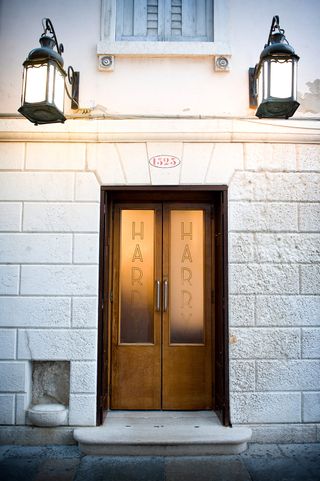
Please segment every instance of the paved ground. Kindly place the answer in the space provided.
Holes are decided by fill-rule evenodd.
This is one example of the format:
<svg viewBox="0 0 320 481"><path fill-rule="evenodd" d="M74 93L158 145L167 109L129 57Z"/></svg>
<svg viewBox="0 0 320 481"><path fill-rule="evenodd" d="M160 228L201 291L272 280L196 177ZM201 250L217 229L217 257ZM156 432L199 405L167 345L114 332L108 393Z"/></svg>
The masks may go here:
<svg viewBox="0 0 320 481"><path fill-rule="evenodd" d="M42 447L0 446L0 481L7 481L320 481L320 443L291 445L281 444L251 444L246 452L240 455L224 456L186 457L115 457L81 456L77 447L73 446L48 446Z"/></svg>

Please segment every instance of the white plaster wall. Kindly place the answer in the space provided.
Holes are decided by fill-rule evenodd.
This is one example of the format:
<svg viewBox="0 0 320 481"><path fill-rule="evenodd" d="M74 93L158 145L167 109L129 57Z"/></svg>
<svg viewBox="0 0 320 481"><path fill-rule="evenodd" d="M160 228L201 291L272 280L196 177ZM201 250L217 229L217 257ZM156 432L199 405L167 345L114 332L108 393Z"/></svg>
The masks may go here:
<svg viewBox="0 0 320 481"><path fill-rule="evenodd" d="M100 40L100 0L71 0L67 2L60 0L51 1L47 0L2 0L0 8L0 40L1 44L0 61L2 66L0 82L1 113L16 113L20 103L22 64L30 50L38 46L38 38L42 32L41 21L42 17L50 17L54 24L59 42L63 42L65 47L65 66L71 65L81 72L80 95L80 106L84 108L98 106L93 114L116 114L240 116L253 116L255 112L248 108L248 68L254 66L267 40L272 17L278 14L289 41L300 57L298 90L303 94L310 91L306 83L319 79L320 61L318 53L320 4L317 0L304 0L302 7L300 0L265 0L258 3L254 0L226 0L226 7L229 12L229 20L222 27L229 38L231 54L231 70L226 73L213 71L213 57L146 58L116 57L114 72L100 72L97 67L97 45ZM296 113L296 117L304 115L319 115L319 108L312 113L301 107ZM319 99L315 84L314 106Z"/></svg>
<svg viewBox="0 0 320 481"><path fill-rule="evenodd" d="M98 260L99 185L217 184L226 183L230 186L229 216L230 282L230 336L231 416L234 423L275 426L285 432L288 426L306 426L300 439L316 440L316 423L320 422L319 400L320 392L319 338L320 334L320 233L320 146L273 143L156 142L82 143L45 142L0 142L1 233L0 238L1 339L0 386L1 424L25 424L24 410L30 400L30 360L71 360L71 368L69 425L93 425L95 421L96 395ZM174 169L162 170L150 167L147 159L152 155L165 152L181 157L181 164ZM292 428L286 439L293 435Z"/></svg>

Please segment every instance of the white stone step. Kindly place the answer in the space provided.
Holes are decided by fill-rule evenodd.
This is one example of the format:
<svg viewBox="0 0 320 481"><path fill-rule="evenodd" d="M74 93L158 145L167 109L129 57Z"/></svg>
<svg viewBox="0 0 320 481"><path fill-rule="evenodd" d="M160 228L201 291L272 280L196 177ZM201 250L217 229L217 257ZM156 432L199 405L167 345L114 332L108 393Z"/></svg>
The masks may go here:
<svg viewBox="0 0 320 481"><path fill-rule="evenodd" d="M252 434L250 428L240 427L223 427L214 413L209 411L191 412L183 412L151 411L147 412L135 411L109 411L103 425L99 427L78 428L74 430L74 437L83 453L94 455L152 455L167 456L225 454L237 454L245 450Z"/></svg>

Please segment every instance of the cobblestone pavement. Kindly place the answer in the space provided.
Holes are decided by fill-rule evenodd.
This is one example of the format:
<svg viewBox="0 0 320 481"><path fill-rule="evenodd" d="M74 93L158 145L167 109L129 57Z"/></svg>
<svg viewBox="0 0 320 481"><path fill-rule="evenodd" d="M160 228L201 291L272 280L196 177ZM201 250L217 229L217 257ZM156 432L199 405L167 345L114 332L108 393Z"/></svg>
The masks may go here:
<svg viewBox="0 0 320 481"><path fill-rule="evenodd" d="M316 481L320 481L320 443L314 444L250 444L248 450L240 455L225 456L171 457L119 457L81 456L77 446L0 446L0 481L139 481Z"/></svg>

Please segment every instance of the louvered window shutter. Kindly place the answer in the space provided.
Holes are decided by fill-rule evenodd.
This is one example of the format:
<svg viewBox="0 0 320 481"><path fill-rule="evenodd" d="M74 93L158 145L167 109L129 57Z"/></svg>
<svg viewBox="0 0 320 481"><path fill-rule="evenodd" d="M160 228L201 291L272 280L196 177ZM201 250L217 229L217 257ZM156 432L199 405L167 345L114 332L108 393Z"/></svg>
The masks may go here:
<svg viewBox="0 0 320 481"><path fill-rule="evenodd" d="M117 10L116 40L153 41L213 41L213 0L116 0Z"/></svg>

